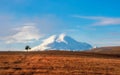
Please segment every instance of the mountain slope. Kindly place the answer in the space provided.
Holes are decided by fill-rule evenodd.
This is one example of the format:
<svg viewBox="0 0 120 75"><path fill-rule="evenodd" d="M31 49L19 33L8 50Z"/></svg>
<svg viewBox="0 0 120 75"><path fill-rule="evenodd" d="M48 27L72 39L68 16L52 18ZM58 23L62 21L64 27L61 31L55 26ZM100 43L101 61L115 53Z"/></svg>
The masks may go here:
<svg viewBox="0 0 120 75"><path fill-rule="evenodd" d="M35 47L31 49L32 51L41 50L76 50L74 51L78 50L76 51L81 50L87 50L92 48L93 47L89 44L81 42L78 42L70 37L65 35L66 34L63 34L59 35L58 36L56 35L51 36L47 39L45 39L40 45Z"/></svg>

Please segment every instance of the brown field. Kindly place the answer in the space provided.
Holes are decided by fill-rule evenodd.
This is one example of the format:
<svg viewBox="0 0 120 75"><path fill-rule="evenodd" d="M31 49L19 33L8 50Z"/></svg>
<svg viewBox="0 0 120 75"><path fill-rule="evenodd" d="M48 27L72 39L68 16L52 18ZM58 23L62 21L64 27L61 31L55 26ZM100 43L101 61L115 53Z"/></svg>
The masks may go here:
<svg viewBox="0 0 120 75"><path fill-rule="evenodd" d="M45 51L41 52L28 52L30 53L24 52L0 52L0 75L120 75L120 54L103 54L88 52L76 52L58 51Z"/></svg>
<svg viewBox="0 0 120 75"><path fill-rule="evenodd" d="M120 46L116 46L112 47L103 47L92 49L90 52L100 53L105 54L120 54Z"/></svg>

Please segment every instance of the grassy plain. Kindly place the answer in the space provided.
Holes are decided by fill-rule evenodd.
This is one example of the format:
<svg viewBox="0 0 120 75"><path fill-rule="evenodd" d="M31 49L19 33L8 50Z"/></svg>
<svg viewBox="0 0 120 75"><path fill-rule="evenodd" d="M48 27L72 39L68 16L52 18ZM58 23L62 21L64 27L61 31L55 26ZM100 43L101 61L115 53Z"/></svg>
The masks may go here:
<svg viewBox="0 0 120 75"><path fill-rule="evenodd" d="M118 54L105 54L89 52L79 52L61 51L43 51L41 52L6 52L0 52L0 75L120 75L120 55Z"/></svg>

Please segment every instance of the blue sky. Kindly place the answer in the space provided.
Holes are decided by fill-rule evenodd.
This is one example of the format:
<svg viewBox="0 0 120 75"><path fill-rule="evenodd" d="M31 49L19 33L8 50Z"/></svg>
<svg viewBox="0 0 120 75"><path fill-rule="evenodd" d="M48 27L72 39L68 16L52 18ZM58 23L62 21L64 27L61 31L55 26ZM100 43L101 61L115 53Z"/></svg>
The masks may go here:
<svg viewBox="0 0 120 75"><path fill-rule="evenodd" d="M0 50L17 49L24 49L24 46L28 44L29 45L33 47L34 46L40 44L41 40L51 35L56 34L64 33L70 36L79 41L91 43L94 46L119 46L120 44L120 5L120 1L118 0L99 0L101 1L95 0L0 0Z"/></svg>

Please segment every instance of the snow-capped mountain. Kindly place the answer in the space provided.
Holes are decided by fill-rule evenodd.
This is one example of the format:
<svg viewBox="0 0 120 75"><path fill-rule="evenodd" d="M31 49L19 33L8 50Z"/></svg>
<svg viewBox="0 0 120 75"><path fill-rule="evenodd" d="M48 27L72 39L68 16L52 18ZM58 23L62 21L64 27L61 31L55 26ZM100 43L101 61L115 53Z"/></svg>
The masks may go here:
<svg viewBox="0 0 120 75"><path fill-rule="evenodd" d="M82 42L79 42L64 34L59 34L61 35L56 36L58 35L53 35L48 38L44 40L43 41L40 45L35 47L30 50L34 51L38 51L49 50L70 50L74 51L87 50L92 48L92 46L90 44Z"/></svg>

